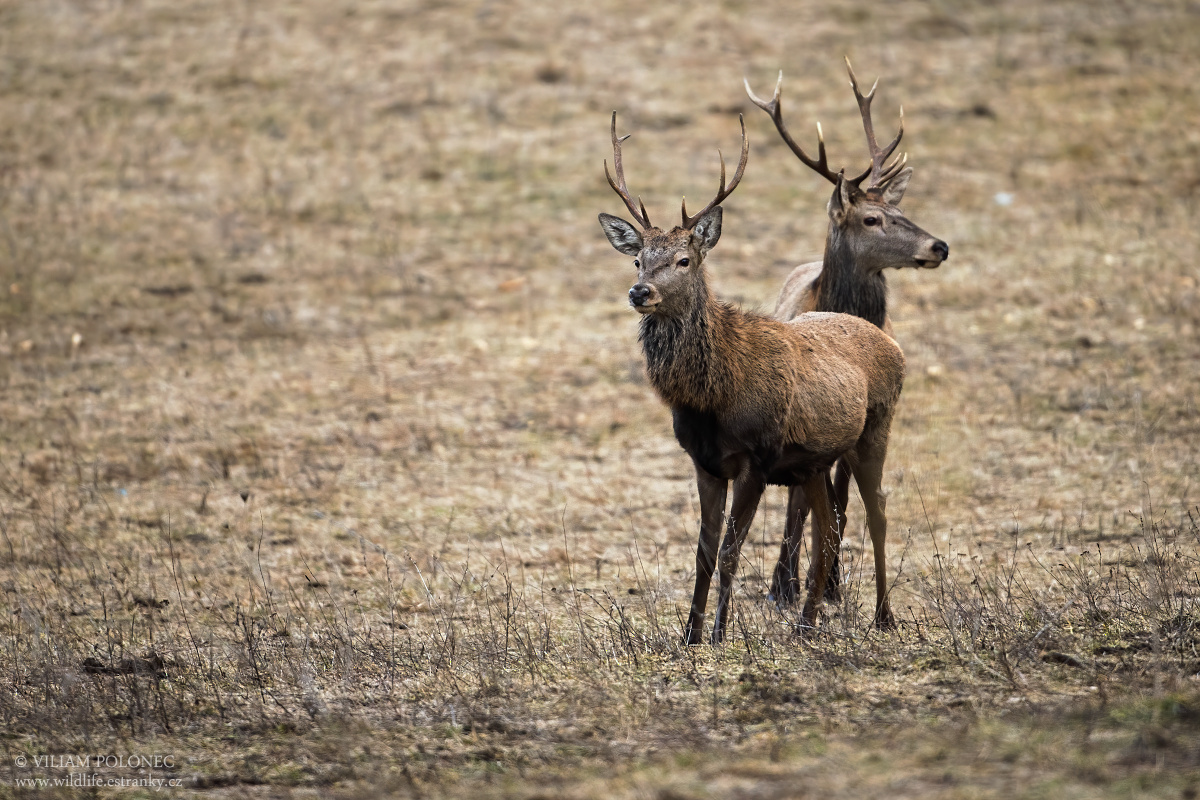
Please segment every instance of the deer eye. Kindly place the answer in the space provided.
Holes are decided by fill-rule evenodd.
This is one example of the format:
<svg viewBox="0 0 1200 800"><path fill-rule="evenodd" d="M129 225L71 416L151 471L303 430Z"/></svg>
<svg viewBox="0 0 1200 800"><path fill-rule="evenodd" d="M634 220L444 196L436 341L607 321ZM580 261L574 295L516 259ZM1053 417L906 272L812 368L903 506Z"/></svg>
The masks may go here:
<svg viewBox="0 0 1200 800"><path fill-rule="evenodd" d="M880 218L875 216L868 216L863 219L863 223L867 226L876 226L880 224Z"/></svg>
<svg viewBox="0 0 1200 800"><path fill-rule="evenodd" d="M633 266L638 269L641 267L640 260L636 260L633 262Z"/></svg>
<svg viewBox="0 0 1200 800"><path fill-rule="evenodd" d="M678 266L682 267L686 267L690 265L690 260L686 257L679 260Z"/></svg>

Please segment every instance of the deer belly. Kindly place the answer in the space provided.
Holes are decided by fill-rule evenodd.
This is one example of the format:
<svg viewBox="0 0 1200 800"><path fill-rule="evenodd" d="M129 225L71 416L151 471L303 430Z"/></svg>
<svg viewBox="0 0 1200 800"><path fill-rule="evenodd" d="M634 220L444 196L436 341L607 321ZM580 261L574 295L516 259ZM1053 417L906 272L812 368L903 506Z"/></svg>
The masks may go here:
<svg viewBox="0 0 1200 800"><path fill-rule="evenodd" d="M741 430L737 425L722 424L716 415L687 408L673 409L675 435L681 446L691 457L697 467L718 478L733 479L748 466L759 472L767 483L778 485L793 485L830 468L846 447L830 449L804 443L788 442L782 431L769 432L756 439L746 435L750 430Z"/></svg>
<svg viewBox="0 0 1200 800"><path fill-rule="evenodd" d="M783 449L775 460L765 471L767 484L791 486L803 483L815 475L829 470L836 461L840 453L831 453L827 451L814 451L802 446L790 446Z"/></svg>

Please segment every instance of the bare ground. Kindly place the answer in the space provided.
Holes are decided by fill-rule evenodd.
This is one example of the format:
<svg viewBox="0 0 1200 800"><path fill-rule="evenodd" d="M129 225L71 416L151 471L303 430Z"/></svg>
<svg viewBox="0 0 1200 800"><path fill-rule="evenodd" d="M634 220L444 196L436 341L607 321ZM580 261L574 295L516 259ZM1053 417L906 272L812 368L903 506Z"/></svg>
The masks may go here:
<svg viewBox="0 0 1200 800"><path fill-rule="evenodd" d="M526 2L435 3L0 2L0 682L0 796L76 794L17 782L72 773L36 759L74 753L166 755L183 792L228 796L799 797L1194 797L1200 785L1197 453L1200 449L1200 93L1200 8L1193 3L838 4L595 5L560 10ZM871 633L861 514L851 506L848 599L809 641L763 599L782 525L782 492L762 505L740 575L733 641L719 648L681 647L698 513L690 465L671 436L669 417L643 379L634 315L623 301L634 271L603 239L594 215L622 210L602 178L611 110L621 113L629 185L665 221L681 195L705 199L745 112L753 154L709 265L724 296L766 310L791 266L821 254L827 185L796 162L740 88L744 75L761 94L783 68L785 112L797 136L822 121L832 160L861 161L861 133L840 60L846 53L861 77L881 75L876 124L889 128L901 103L914 177L905 212L952 247L942 269L890 275L892 315L910 367L886 473L898 634ZM144 769L104 767L103 779L148 777ZM100 787L99 797L145 790Z"/></svg>

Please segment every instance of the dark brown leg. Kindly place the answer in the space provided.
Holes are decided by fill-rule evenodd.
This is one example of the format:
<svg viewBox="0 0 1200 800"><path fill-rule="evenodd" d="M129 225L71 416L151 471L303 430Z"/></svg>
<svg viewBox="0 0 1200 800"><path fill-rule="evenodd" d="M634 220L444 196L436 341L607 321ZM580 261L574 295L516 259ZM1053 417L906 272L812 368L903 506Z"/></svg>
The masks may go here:
<svg viewBox="0 0 1200 800"><path fill-rule="evenodd" d="M812 547L811 562L808 578L808 592L802 615L805 626L815 627L817 612L827 584L832 555L836 547L837 526L832 507L832 489L827 472L821 472L804 483L804 490L812 510Z"/></svg>
<svg viewBox="0 0 1200 800"><path fill-rule="evenodd" d="M787 515L785 525L785 534L779 558L773 574L769 598L781 607L793 604L798 598L800 590L799 575L799 552L804 523L810 511L802 487L797 485L788 487Z"/></svg>
<svg viewBox="0 0 1200 800"><path fill-rule="evenodd" d="M696 579L691 607L685 633L685 643L689 645L702 644L701 639L709 590L716 563L717 550L723 525L728 485L728 480L715 477L697 466L696 470L701 509L701 525L696 554Z"/></svg>
<svg viewBox="0 0 1200 800"><path fill-rule="evenodd" d="M854 468L855 478L866 509L873 550L876 579L877 599L874 623L880 629L894 629L896 624L888 601L886 567L886 500L881 490L881 483L885 450L881 452L877 449L863 454L860 461Z"/></svg>
<svg viewBox="0 0 1200 800"><path fill-rule="evenodd" d="M741 547L753 521L765 484L761 475L751 469L747 469L734 480L733 499L728 525L720 552L720 580L717 609L712 640L713 644L721 643L729 623L733 583L739 563Z"/></svg>
<svg viewBox="0 0 1200 800"><path fill-rule="evenodd" d="M849 484L851 476L851 470L846 460L840 459L837 463L833 487L833 493L838 526L837 542L838 546L833 552L828 583L825 592L825 599L836 602L841 600L841 582L840 551L842 542L845 534Z"/></svg>

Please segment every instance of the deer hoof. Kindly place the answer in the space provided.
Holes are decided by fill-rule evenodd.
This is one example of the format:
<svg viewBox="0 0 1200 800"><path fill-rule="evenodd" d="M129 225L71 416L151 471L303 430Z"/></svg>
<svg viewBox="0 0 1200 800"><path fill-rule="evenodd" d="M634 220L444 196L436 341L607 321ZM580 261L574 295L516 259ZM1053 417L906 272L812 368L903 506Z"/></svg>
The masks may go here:
<svg viewBox="0 0 1200 800"><path fill-rule="evenodd" d="M798 581L794 579L777 582L773 584L767 596L768 601L772 602L780 609L793 605L799 598L799 588Z"/></svg>
<svg viewBox="0 0 1200 800"><path fill-rule="evenodd" d="M808 641L814 638L818 629L804 622L799 622L793 626L792 630L795 637L802 641Z"/></svg>
<svg viewBox="0 0 1200 800"><path fill-rule="evenodd" d="M817 623L819 603L815 602L814 598L810 596L806 602L801 614L801 620L799 627L813 633L817 627Z"/></svg>

